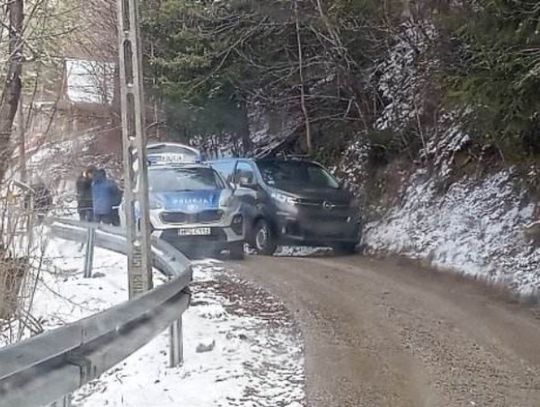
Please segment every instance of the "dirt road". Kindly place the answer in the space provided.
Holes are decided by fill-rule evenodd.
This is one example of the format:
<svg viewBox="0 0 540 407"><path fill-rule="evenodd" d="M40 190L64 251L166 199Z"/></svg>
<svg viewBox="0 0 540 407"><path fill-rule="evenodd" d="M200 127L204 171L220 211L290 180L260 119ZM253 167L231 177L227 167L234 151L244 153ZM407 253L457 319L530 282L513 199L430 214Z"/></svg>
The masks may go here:
<svg viewBox="0 0 540 407"><path fill-rule="evenodd" d="M352 257L282 258L249 257L245 262L231 265L241 277L254 281L282 299L298 321L304 335L308 407L379 406L403 407L438 406L483 406L540 407L540 318L534 311L495 297L476 285L445 275L423 271L395 262L381 262L356 256Z"/></svg>

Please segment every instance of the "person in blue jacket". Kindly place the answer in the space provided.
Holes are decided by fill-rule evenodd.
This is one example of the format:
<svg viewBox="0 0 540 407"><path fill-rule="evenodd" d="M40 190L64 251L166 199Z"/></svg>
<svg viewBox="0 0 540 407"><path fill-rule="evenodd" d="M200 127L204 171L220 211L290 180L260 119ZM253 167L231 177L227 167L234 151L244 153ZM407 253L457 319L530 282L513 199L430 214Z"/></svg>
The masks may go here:
<svg viewBox="0 0 540 407"><path fill-rule="evenodd" d="M107 224L114 224L114 212L113 207L117 204L117 200L119 195L119 190L115 183L107 177L105 170L101 169L95 171L92 184L92 191L94 215L95 222Z"/></svg>

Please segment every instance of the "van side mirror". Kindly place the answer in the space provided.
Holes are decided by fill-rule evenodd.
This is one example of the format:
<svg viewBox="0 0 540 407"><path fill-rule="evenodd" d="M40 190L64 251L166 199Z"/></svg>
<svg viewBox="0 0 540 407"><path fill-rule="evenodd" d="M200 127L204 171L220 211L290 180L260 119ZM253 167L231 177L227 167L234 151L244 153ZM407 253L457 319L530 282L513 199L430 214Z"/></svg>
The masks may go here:
<svg viewBox="0 0 540 407"><path fill-rule="evenodd" d="M342 179L338 179L338 183L339 189L345 190L349 190L349 185L350 185L347 181Z"/></svg>
<svg viewBox="0 0 540 407"><path fill-rule="evenodd" d="M242 176L239 178L239 182L238 184L240 187L253 189L256 187L256 183L252 182L254 181L248 177Z"/></svg>

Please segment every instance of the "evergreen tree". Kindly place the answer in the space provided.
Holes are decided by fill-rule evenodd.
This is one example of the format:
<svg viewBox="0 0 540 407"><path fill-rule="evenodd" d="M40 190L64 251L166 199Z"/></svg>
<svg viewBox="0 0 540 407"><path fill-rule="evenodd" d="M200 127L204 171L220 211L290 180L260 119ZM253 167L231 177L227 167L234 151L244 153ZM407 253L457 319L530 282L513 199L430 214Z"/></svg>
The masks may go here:
<svg viewBox="0 0 540 407"><path fill-rule="evenodd" d="M449 73L450 95L452 100L468 110L469 121L473 130L489 142L495 143L504 151L535 153L540 152L540 116L540 22L540 3L528 0L481 0L473 7L468 7L457 19L447 20L453 23L452 32L457 43L457 52L451 55L455 60L446 60L446 68Z"/></svg>

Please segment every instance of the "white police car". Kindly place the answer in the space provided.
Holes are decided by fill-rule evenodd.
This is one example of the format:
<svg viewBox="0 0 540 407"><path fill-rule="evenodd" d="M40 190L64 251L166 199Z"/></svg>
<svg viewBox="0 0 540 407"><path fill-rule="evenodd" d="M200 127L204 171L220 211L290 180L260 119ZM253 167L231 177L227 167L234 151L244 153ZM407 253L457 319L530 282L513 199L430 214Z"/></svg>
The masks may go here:
<svg viewBox="0 0 540 407"><path fill-rule="evenodd" d="M150 212L150 221L153 231L153 235L161 238L182 250L192 253L201 251L215 253L228 250L232 259L242 259L244 255L244 222L240 203L229 184L224 180L220 174L208 165L200 163L200 155L198 151L180 144L170 143L159 143L146 146L149 163L148 172Z"/></svg>

